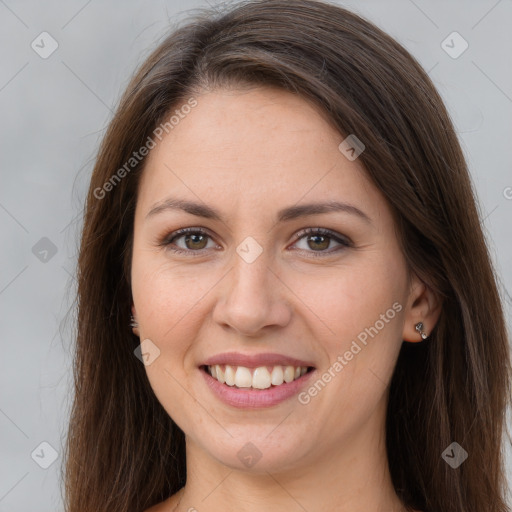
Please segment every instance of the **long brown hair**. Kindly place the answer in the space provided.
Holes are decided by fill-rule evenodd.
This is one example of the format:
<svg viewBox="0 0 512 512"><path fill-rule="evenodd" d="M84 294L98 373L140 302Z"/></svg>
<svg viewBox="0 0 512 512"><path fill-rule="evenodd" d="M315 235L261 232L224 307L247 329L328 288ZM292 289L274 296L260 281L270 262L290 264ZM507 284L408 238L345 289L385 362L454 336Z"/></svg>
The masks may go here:
<svg viewBox="0 0 512 512"><path fill-rule="evenodd" d="M389 465L395 490L406 506L428 512L508 512L502 446L511 381L510 350L496 276L489 255L469 174L452 122L428 75L402 46L370 22L338 6L314 0L261 0L238 2L223 12L202 9L168 36L144 62L127 87L101 145L90 182L78 264L78 300L77 339L74 367L75 393L66 448L65 488L67 512L139 512L167 498L186 484L185 436L160 405L134 352L140 341L129 328L131 300L130 268L137 187L145 159L128 168L126 164L175 108L197 93L218 87L277 86L315 103L341 135L355 134L367 147L359 159L392 208L401 246L409 267L443 300L442 314L427 343L403 344L391 382L386 429ZM458 468L451 468L440 455L454 441L469 454Z"/></svg>

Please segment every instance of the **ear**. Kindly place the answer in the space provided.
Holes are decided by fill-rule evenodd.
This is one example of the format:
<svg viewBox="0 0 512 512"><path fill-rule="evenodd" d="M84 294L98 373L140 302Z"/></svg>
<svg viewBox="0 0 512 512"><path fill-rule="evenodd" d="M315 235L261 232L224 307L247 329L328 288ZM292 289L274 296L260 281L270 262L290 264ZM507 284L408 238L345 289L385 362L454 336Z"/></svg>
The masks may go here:
<svg viewBox="0 0 512 512"><path fill-rule="evenodd" d="M138 324L137 320L136 309L135 311L135 306L132 304L131 310L133 318L134 318L136 326L132 326L132 331L136 336L140 337L140 333Z"/></svg>
<svg viewBox="0 0 512 512"><path fill-rule="evenodd" d="M437 323L442 309L442 302L436 294L422 281L415 275L411 283L404 320L405 324L403 329L402 340L415 343L423 341L420 334L415 328L417 323L423 322L423 331L429 336Z"/></svg>

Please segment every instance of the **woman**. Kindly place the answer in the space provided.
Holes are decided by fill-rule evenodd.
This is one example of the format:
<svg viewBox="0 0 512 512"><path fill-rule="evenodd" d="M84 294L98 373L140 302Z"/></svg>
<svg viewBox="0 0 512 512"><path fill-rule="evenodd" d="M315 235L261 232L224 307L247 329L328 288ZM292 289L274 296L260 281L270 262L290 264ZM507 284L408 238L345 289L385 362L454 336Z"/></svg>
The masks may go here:
<svg viewBox="0 0 512 512"><path fill-rule="evenodd" d="M170 35L145 62L127 88L100 149L89 189L79 261L79 308L76 359L76 391L68 438L66 493L68 512L127 511L242 510L507 512L501 445L510 390L510 356L503 312L466 165L450 117L429 78L409 52L374 25L339 6L311 0L244 1L220 16L206 11Z"/></svg>

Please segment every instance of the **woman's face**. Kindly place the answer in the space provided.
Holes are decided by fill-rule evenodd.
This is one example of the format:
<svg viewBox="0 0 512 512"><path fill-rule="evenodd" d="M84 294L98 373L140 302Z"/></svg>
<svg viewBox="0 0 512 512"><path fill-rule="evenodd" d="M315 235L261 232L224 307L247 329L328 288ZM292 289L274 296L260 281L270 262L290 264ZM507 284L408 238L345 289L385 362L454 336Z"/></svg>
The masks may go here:
<svg viewBox="0 0 512 512"><path fill-rule="evenodd" d="M150 152L140 185L135 217L132 280L133 299L148 379L159 401L187 436L187 447L205 462L258 471L272 471L335 459L338 451L352 450L355 458L363 445L383 433L388 388L402 340L420 341L415 329L423 286L413 278L409 286L404 259L395 236L391 212L379 190L368 180L358 159L350 159L338 148L344 138L331 128L317 110L298 96L268 87L247 91L218 90L196 97L198 102ZM208 361L220 363L220 381L205 372ZM311 207L334 202L345 204L337 208ZM307 228L328 230L328 233L303 233ZM179 202L198 205L181 210ZM182 228L194 228L192 233L175 233ZM302 375L296 366L311 367Z"/></svg>

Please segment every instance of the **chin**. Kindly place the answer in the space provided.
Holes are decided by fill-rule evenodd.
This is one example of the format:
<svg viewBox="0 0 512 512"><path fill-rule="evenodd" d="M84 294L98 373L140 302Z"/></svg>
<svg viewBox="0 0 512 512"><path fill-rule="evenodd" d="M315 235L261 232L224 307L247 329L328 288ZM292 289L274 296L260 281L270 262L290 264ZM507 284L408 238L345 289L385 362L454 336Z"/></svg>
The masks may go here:
<svg viewBox="0 0 512 512"><path fill-rule="evenodd" d="M253 427L243 435L230 437L212 446L202 446L209 455L220 463L234 470L255 473L276 473L296 468L304 458L304 436L297 438L297 442L293 442L290 436L284 439L269 439L269 433L273 429L266 426L257 429ZM282 443L287 440L287 444Z"/></svg>

